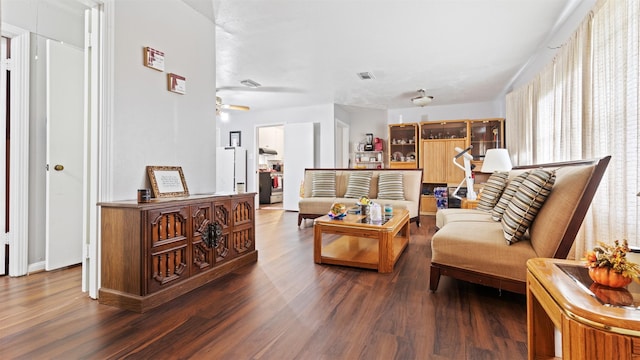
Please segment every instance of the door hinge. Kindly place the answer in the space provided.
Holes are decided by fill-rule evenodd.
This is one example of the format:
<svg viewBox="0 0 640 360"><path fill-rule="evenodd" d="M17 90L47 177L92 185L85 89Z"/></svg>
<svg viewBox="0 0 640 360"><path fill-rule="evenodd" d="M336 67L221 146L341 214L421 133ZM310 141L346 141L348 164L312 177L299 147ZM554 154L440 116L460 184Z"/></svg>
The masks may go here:
<svg viewBox="0 0 640 360"><path fill-rule="evenodd" d="M84 249L83 248L84 252L83 256L85 259L89 259L90 257L90 244L85 244Z"/></svg>
<svg viewBox="0 0 640 360"><path fill-rule="evenodd" d="M3 68L4 68L9 71L13 70L13 62L11 58L6 58L8 59L3 59L2 62Z"/></svg>
<svg viewBox="0 0 640 360"><path fill-rule="evenodd" d="M90 32L86 32L88 33L85 33L85 48L90 48L94 46L94 38Z"/></svg>

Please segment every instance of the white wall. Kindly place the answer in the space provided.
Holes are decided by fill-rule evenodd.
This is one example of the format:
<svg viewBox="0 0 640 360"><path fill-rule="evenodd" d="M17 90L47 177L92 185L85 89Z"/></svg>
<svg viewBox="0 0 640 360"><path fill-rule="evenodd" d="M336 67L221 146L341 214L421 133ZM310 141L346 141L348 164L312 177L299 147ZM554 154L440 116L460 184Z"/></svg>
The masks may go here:
<svg viewBox="0 0 640 360"><path fill-rule="evenodd" d="M350 121L349 148L350 154L353 154L354 144L366 142L366 133L372 133L374 138L377 137L386 140L388 136L387 117L387 110L373 109L343 105L342 108L348 113ZM382 147L385 152L387 147Z"/></svg>
<svg viewBox="0 0 640 360"><path fill-rule="evenodd" d="M137 188L148 187L145 165L182 165L190 193L214 192L215 188L215 29L212 22L182 2L175 0L157 0L152 3L144 0L115 1L114 28L107 31L114 31L114 101L112 131L113 166L109 174L102 174L113 178L112 198L102 200L135 199ZM45 167L44 68L45 52L43 36L80 47L84 44L84 21L82 13L67 11L46 1L2 0L2 22L23 28L42 36L32 35L32 73L31 82L29 220L30 226L28 250L28 261L30 265L43 260L45 251L44 226ZM166 53L165 74L143 66L143 46L151 46ZM167 72L174 72L187 78L187 95L180 95L167 92Z"/></svg>
<svg viewBox="0 0 640 360"><path fill-rule="evenodd" d="M241 131L241 138L242 146L248 149L248 172L247 191L257 192L258 188L255 177L250 174L256 174L256 166L258 153L255 135L257 126L280 125L295 123L313 123L317 125L316 138L316 167L334 167L335 160L334 149L334 113L333 104L322 104L320 105L262 111L256 111L252 110L247 112L235 111L229 111L229 119L225 122L217 120L221 140L224 145L230 131ZM285 172L286 170L286 152L285 155Z"/></svg>
<svg viewBox="0 0 640 360"><path fill-rule="evenodd" d="M125 199L134 199L138 188L149 187L145 167L149 165L182 166L190 194L215 192L215 76L215 28L212 22L181 1L171 0L130 0L114 2L114 104L112 124L112 174L103 174L112 177L112 200ZM165 53L165 73L143 66L143 49L146 45ZM186 77L186 96L167 91L167 73L174 73Z"/></svg>
<svg viewBox="0 0 640 360"><path fill-rule="evenodd" d="M559 50L560 46L565 44L596 4L596 0L572 1L573 8L568 9L554 31L549 37L532 56L527 64L524 64L519 74L515 76L511 84L505 90L506 94L530 82L545 66L551 62Z"/></svg>
<svg viewBox="0 0 640 360"><path fill-rule="evenodd" d="M78 11L73 11L58 0L40 0L36 1L22 0L1 0L1 15L2 21L29 31L33 33L37 33L52 39L60 40L78 47L84 47L84 25L83 14Z"/></svg>
<svg viewBox="0 0 640 360"><path fill-rule="evenodd" d="M495 101L435 106L430 105L425 107L414 107L399 109L393 109L388 111L388 124L395 124L400 122L400 116L402 116L402 122L407 123L417 123L425 121L450 120L461 119L475 119L499 117L505 117L504 99L500 99Z"/></svg>
<svg viewBox="0 0 640 360"><path fill-rule="evenodd" d="M284 152L284 130L283 126L270 126L268 127L263 127L259 128L259 134L258 138L259 142L258 147L271 149L277 152L277 155L270 155L266 157L266 160L283 160Z"/></svg>

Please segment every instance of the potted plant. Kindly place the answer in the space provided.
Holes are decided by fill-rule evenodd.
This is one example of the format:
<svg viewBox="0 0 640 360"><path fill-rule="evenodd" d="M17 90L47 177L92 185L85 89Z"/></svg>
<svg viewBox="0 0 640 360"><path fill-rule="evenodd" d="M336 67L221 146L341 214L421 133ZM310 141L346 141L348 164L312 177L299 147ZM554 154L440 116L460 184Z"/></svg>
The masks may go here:
<svg viewBox="0 0 640 360"><path fill-rule="evenodd" d="M584 259L585 263L589 269L589 275L593 281L599 284L611 287L624 287L634 280L640 283L640 265L629 261L626 255L630 250L626 239L621 242L617 240L614 241L614 245L611 245L599 242L597 246L587 253Z"/></svg>

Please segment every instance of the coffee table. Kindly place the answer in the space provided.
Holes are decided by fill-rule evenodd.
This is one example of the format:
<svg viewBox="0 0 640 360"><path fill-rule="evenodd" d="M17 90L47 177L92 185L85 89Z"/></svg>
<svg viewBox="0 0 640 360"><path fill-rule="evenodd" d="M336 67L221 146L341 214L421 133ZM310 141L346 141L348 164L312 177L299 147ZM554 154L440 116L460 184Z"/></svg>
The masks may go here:
<svg viewBox="0 0 640 360"><path fill-rule="evenodd" d="M343 219L332 219L327 215L314 219L314 263L348 266L370 269L376 269L380 273L392 273L395 264L410 240L409 221L409 212L404 209L394 209L393 214L382 223L368 221L365 216L349 214ZM333 234L327 244L323 246L323 235Z"/></svg>

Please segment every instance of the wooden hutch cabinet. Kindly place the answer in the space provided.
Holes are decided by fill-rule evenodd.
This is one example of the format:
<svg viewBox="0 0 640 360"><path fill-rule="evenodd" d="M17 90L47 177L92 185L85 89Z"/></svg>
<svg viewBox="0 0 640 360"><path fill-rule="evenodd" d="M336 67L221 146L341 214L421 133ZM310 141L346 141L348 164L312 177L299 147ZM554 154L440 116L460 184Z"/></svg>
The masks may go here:
<svg viewBox="0 0 640 360"><path fill-rule="evenodd" d="M457 187L464 178L464 171L453 164L453 158L457 153L454 148L465 149L472 145L473 147L470 152L474 159L471 163L476 166L473 172L484 178L479 172L481 168L484 155L488 149L504 147L504 119L498 118L488 119L432 121L420 123L420 150L419 161L423 170L423 196L421 200L421 214L434 214L437 209L435 205L436 200L433 194L434 187ZM462 160L458 161L462 166ZM477 177L477 183L481 182Z"/></svg>
<svg viewBox="0 0 640 360"><path fill-rule="evenodd" d="M255 218L254 203L255 193L220 196L212 195L200 195L169 199L155 199L147 203L128 201L101 203L101 287L99 291L99 302L139 312L143 312L175 298L249 263L258 261L255 246Z"/></svg>
<svg viewBox="0 0 640 360"><path fill-rule="evenodd" d="M388 144L388 160L389 168L402 169L410 169L419 167L419 124L415 123L409 123L407 124L397 124L389 125Z"/></svg>

